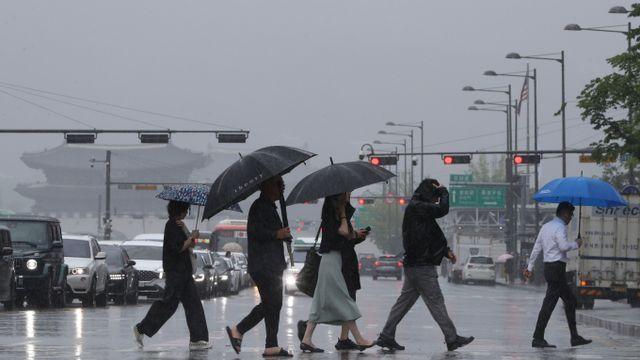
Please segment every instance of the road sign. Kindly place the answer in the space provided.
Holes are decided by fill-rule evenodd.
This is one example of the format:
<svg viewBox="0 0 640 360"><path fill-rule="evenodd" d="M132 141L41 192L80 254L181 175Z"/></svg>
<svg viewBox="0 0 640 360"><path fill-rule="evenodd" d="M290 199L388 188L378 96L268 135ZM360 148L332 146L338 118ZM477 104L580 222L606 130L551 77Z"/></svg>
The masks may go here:
<svg viewBox="0 0 640 360"><path fill-rule="evenodd" d="M455 183L468 183L473 182L473 175L471 174L450 174L450 184Z"/></svg>
<svg viewBox="0 0 640 360"><path fill-rule="evenodd" d="M596 160L589 154L583 154L579 156L579 162L582 163L596 163ZM616 161L615 157L611 157L613 158L607 158L603 159L602 163L612 163Z"/></svg>
<svg viewBox="0 0 640 360"><path fill-rule="evenodd" d="M461 187L455 187L450 189L451 193L450 203L451 207L484 208L505 208L506 187L492 187L470 186L463 186Z"/></svg>

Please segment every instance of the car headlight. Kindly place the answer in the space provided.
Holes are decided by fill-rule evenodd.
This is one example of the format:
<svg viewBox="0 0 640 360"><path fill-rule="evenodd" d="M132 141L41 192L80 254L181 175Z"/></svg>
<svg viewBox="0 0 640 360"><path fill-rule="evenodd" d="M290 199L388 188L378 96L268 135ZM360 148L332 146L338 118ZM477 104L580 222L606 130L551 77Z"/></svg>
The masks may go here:
<svg viewBox="0 0 640 360"><path fill-rule="evenodd" d="M88 273L88 269L80 267L76 267L78 268L72 268L70 271L71 274L74 275L82 275Z"/></svg>
<svg viewBox="0 0 640 360"><path fill-rule="evenodd" d="M28 270L33 270L37 269L38 265L37 261L33 259L29 259L26 263L26 266Z"/></svg>
<svg viewBox="0 0 640 360"><path fill-rule="evenodd" d="M157 274L158 272L159 279L163 279L164 277L164 272L162 268L158 268L160 269L156 269Z"/></svg>
<svg viewBox="0 0 640 360"><path fill-rule="evenodd" d="M109 276L110 280L123 280L125 279L125 275L117 273L113 274L110 274Z"/></svg>
<svg viewBox="0 0 640 360"><path fill-rule="evenodd" d="M205 275L203 274L199 274L197 275L193 275L193 277L195 280L195 281L199 282L204 281L205 277Z"/></svg>
<svg viewBox="0 0 640 360"><path fill-rule="evenodd" d="M228 275L221 275L220 278L221 281L227 281L228 279Z"/></svg>

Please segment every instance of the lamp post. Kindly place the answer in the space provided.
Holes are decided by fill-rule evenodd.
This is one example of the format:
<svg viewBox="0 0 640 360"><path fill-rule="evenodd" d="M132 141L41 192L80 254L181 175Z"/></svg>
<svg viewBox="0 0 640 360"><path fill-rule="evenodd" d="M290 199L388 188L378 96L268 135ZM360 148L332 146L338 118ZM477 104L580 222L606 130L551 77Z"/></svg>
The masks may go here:
<svg viewBox="0 0 640 360"><path fill-rule="evenodd" d="M565 177L567 172L566 165L566 110L565 87L565 57L564 50L557 53L524 56L514 52L506 54L506 58L511 59L526 59L543 60L559 62L561 65L561 107L562 129L562 176ZM548 56L560 54L559 58L553 58Z"/></svg>
<svg viewBox="0 0 640 360"><path fill-rule="evenodd" d="M414 139L413 131L412 129L409 133L397 132L390 132L383 130L381 130L377 132L380 135L392 135L408 137L410 138L410 149L411 147L413 153L414 143L413 139ZM414 177L413 162L411 162L411 172L410 179L409 183L410 183L411 192L415 191L414 190Z"/></svg>
<svg viewBox="0 0 640 360"><path fill-rule="evenodd" d="M534 105L534 151L538 152L538 144L537 99L537 69L533 68L533 75L529 75L527 71L524 75L520 72L514 73L498 73L492 70L485 71L484 76L498 76L519 77L533 79ZM538 162L534 166L534 190L536 194L539 189L539 175ZM535 232L538 233L540 224L539 213L539 206L538 202L535 202ZM529 150L529 144L527 141L527 150Z"/></svg>
<svg viewBox="0 0 640 360"><path fill-rule="evenodd" d="M420 121L419 123L397 123L389 121L384 125L389 126L395 126L406 127L419 128L421 133L421 153L424 153L424 121ZM421 154L420 162L421 166L421 170L420 177L421 181L424 180L424 154ZM410 151L412 152L414 151L413 146Z"/></svg>
<svg viewBox="0 0 640 360"><path fill-rule="evenodd" d="M407 175L408 171L407 164L407 156L405 155L404 158L404 175L403 179L404 183L404 187L403 191L405 196L408 196L408 190ZM388 142L376 140L372 143L376 144L380 144L395 145L403 146L404 152L406 154L407 152L407 148L406 139L403 139L403 142Z"/></svg>

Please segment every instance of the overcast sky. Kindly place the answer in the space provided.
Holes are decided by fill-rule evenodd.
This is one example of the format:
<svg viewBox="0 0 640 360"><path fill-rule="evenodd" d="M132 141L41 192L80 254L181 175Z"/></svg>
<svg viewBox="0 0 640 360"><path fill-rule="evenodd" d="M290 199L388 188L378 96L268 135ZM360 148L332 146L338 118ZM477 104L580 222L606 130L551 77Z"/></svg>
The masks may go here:
<svg viewBox="0 0 640 360"><path fill-rule="evenodd" d="M355 160L361 144L378 139L395 141L375 135L387 121L406 122L424 121L426 151L503 150L505 133L435 146L431 144L505 130L501 113L466 111L473 100L500 101L504 98L460 91L465 84L481 87L498 86L513 80L514 93L519 94L522 80L481 76L488 69L504 72L524 70L526 62L505 59L506 52L517 51L524 55L566 50L567 99L572 102L588 80L611 71L604 59L626 49L623 35L562 31L567 23L596 26L626 23L626 16L607 14L612 5L630 6L630 1L578 0L490 0L476 1L334 0L134 1L7 1L0 3L0 82L13 84L251 130L249 144L219 146L244 151L270 144L305 146L319 154L315 164L327 162L330 155L337 161ZM0 86L0 120L2 128L87 128L69 117L98 128L155 128L144 124L76 108L27 93ZM553 62L535 62L539 76L540 149L560 148L560 118L552 115L560 106L560 65ZM29 182L39 174L25 167L18 157L25 151L38 151L61 144L61 135L1 135L0 177ZM574 101L567 108L568 144L571 148L583 147L600 137L581 121ZM165 127L184 129L212 128L199 124L65 100ZM438 157L426 161L426 173L441 178L467 170L467 166L444 167ZM176 145L204 152L210 138L199 135L175 135ZM544 159L541 170L543 181L560 175L559 159ZM568 175L591 174L598 168L579 165L572 155ZM132 143L138 140L132 135L100 138L101 143Z"/></svg>

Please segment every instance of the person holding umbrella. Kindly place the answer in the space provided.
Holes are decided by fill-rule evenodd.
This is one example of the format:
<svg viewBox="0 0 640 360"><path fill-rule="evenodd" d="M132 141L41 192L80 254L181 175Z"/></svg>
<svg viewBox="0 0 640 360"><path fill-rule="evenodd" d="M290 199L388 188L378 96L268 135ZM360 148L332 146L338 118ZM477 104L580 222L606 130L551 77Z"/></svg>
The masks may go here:
<svg viewBox="0 0 640 360"><path fill-rule="evenodd" d="M254 202L249 211L247 227L248 245L248 271L259 291L261 303L254 307L251 312L234 327L225 327L235 353L240 353L242 339L245 333L254 327L264 319L266 328L266 341L263 357L285 356L289 357L294 356L279 346L277 337L279 325L279 320L283 297L283 283L282 278L286 265L284 254L284 241L290 241L291 237L290 228L283 226L275 204L281 197L284 191L284 182L281 176L276 176L262 183L260 197Z"/></svg>
<svg viewBox="0 0 640 360"><path fill-rule="evenodd" d="M316 353L325 351L313 345L312 337L317 324L341 325L343 330L336 348L340 349L340 344L350 341L348 337L349 332L354 335L356 341L354 348L361 351L374 346L375 342L364 338L357 327L356 320L362 316L355 302L355 285L350 292L343 274L343 253L348 254L353 250L354 242L361 242L367 237L367 230L355 231L349 221L355 210L349 203L350 193L343 193L325 198L322 213L322 238L319 251L322 255L318 273L318 277L311 308L304 335L300 345L301 351Z"/></svg>
<svg viewBox="0 0 640 360"><path fill-rule="evenodd" d="M190 233L183 221L189 212L190 203L172 200L168 202L167 209L169 218L165 225L163 245L163 269L165 276L165 288L163 298L154 302L142 321L134 326L133 330L136 343L142 349L144 335L152 337L175 312L179 303L183 305L190 334L189 350L202 350L211 348L204 311L192 274L191 249L195 246L195 241L199 236L197 229Z"/></svg>

